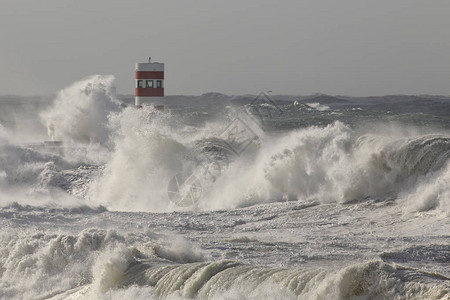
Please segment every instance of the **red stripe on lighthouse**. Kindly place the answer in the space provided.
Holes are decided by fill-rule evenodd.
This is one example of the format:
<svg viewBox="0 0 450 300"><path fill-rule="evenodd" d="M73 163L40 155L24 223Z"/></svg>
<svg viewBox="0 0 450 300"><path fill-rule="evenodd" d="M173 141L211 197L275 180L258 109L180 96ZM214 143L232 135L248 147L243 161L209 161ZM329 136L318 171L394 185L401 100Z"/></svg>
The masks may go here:
<svg viewBox="0 0 450 300"><path fill-rule="evenodd" d="M163 97L164 95L164 88L136 88L135 91L135 96L140 97Z"/></svg>
<svg viewBox="0 0 450 300"><path fill-rule="evenodd" d="M164 72L162 71L136 71L136 79L164 79Z"/></svg>

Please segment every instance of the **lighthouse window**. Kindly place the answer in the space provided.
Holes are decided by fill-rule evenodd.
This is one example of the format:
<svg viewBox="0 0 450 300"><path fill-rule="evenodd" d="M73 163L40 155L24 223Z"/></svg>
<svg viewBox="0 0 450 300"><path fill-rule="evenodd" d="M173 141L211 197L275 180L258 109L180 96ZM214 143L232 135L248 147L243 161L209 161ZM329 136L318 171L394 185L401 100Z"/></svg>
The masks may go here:
<svg viewBox="0 0 450 300"><path fill-rule="evenodd" d="M156 83L156 87L158 88L162 88L162 80L157 80Z"/></svg>
<svg viewBox="0 0 450 300"><path fill-rule="evenodd" d="M146 80L146 88L153 88L153 80Z"/></svg>
<svg viewBox="0 0 450 300"><path fill-rule="evenodd" d="M142 80L137 80L137 88L144 88L144 81Z"/></svg>

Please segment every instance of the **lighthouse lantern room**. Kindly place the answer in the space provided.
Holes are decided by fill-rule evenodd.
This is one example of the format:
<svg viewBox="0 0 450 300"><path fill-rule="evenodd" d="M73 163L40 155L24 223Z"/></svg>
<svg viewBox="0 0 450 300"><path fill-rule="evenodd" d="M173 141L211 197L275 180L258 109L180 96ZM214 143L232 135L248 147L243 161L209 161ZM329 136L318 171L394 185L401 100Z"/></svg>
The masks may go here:
<svg viewBox="0 0 450 300"><path fill-rule="evenodd" d="M160 110L164 108L163 102L164 92L164 63L152 62L150 57L148 63L136 63L136 75L135 98L135 107L140 108L144 105L151 105Z"/></svg>

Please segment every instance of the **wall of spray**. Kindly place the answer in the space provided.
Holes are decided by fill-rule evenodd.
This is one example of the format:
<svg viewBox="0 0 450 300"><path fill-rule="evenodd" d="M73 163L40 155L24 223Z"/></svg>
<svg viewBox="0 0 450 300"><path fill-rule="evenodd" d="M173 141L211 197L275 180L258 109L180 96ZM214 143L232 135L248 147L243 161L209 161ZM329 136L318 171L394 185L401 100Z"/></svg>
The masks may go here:
<svg viewBox="0 0 450 300"><path fill-rule="evenodd" d="M216 180L202 183L202 194L198 209L217 209L239 207L260 203L290 200L346 203L367 198L388 199L399 197L415 210L439 209L448 212L449 174L449 134L444 132L437 135L411 131L406 135L401 125L396 125L390 130L374 124L368 129L358 131L340 121L330 125L319 127L313 126L281 132L275 135L260 134L261 143L244 154L230 158L229 162ZM45 153L13 144L9 140L11 135L6 128L1 129L2 148L1 181L5 185L45 187L62 188L71 182L64 182L68 177L63 173L81 167L103 166L102 171L83 183L86 191L82 200L93 206L101 205L113 210L171 211L181 209L170 202L167 193L168 182L177 174L193 167L192 151L196 146L212 139L221 139L220 133L228 126L229 118L220 118L188 126L182 122L184 116L168 112L156 112L150 107L139 110L120 107L115 94L114 76L94 75L75 83L59 92L52 104L40 113L40 119L47 129L49 137L64 142L64 151L61 155Z"/></svg>

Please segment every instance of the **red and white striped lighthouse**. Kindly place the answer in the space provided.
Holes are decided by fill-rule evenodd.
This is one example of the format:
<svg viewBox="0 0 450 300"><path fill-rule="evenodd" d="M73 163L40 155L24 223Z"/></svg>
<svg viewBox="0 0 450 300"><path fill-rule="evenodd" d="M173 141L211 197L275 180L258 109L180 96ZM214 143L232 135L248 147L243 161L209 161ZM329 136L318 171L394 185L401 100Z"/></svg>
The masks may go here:
<svg viewBox="0 0 450 300"><path fill-rule="evenodd" d="M152 63L150 57L148 63L136 63L136 77L135 100L135 105L138 109L144 105L151 105L160 110L164 109L163 101L164 93L164 63L160 63L156 62Z"/></svg>

